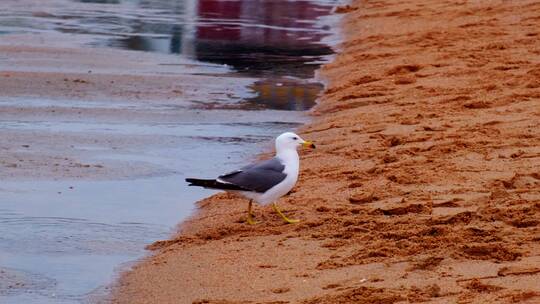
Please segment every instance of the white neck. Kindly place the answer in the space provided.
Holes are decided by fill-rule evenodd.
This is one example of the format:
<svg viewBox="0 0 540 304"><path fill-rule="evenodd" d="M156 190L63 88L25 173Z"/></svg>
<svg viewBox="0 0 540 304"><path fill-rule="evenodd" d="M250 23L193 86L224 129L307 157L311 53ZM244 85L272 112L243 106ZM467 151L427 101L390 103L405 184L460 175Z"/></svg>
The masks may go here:
<svg viewBox="0 0 540 304"><path fill-rule="evenodd" d="M282 149L276 153L276 156L282 160L287 163L292 162L298 162L299 157L296 149Z"/></svg>

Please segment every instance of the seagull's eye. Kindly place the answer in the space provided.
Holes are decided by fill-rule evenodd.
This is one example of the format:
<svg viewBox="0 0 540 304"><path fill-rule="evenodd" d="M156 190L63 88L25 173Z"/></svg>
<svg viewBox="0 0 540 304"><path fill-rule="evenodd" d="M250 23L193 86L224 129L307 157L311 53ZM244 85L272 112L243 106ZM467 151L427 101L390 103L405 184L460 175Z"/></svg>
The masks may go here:
<svg viewBox="0 0 540 304"><path fill-rule="evenodd" d="M292 137L293 140L298 140L298 137Z"/></svg>

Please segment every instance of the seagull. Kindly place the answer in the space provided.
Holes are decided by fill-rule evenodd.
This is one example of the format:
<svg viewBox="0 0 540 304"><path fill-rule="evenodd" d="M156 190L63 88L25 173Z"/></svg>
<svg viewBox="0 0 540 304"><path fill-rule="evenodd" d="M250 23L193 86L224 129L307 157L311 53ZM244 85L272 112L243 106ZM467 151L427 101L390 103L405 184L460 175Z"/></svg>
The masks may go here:
<svg viewBox="0 0 540 304"><path fill-rule="evenodd" d="M303 140L300 136L291 132L287 132L278 136L275 141L276 156L270 159L245 166L240 169L221 175L215 179L208 179L186 178L186 182L191 186L198 186L210 189L224 190L228 192L239 194L248 199L249 199L248 210L247 223L253 225L257 223L253 220L252 205L254 201L262 205L266 205L271 203L275 212L282 217L285 222L290 223L297 223L299 220L287 218L277 206L275 201L288 193L293 188L297 181L299 172L299 157L297 149L300 146L315 148L315 146L312 142Z"/></svg>

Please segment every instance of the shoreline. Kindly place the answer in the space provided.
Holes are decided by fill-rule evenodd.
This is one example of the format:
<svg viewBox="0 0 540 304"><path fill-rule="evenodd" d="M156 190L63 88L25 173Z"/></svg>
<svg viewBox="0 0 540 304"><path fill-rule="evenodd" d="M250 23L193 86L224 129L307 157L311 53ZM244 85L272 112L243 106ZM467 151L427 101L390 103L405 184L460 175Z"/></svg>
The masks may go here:
<svg viewBox="0 0 540 304"><path fill-rule="evenodd" d="M302 137L317 142L318 150L301 152L301 175L293 193L278 202L285 212L303 221L296 225L286 225L267 207L256 207L255 212L261 224L254 226L244 225L246 201L222 192L197 203L199 211L180 224L180 233L170 240L156 242L148 247L156 252L122 274L113 294L113 303L281 303L420 302L531 303L540 298L540 260L538 240L540 217L540 113L538 89L540 85L540 32L540 4L529 1L519 2L442 3L428 0L402 4L385 1L372 2L356 1L338 10L348 14L343 22L344 42L335 59L320 70L328 82L327 89L313 111L313 122L300 128Z"/></svg>

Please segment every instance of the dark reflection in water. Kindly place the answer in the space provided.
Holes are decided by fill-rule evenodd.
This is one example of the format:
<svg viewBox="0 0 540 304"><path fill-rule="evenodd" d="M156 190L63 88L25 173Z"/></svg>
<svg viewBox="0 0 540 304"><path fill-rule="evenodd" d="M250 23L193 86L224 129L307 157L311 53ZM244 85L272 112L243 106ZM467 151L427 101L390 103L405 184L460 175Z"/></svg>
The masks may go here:
<svg viewBox="0 0 540 304"><path fill-rule="evenodd" d="M314 103L314 89L321 86L307 85L303 80L313 78L315 70L324 57L332 53L332 49L320 41L330 32L318 20L323 16L329 15L337 0L292 1L280 0L73 0L58 0L50 3L46 1L41 5L33 7L34 2L28 1L30 8L19 7L17 14L0 12L0 30L14 31L18 28L37 30L52 30L73 34L91 34L95 39L93 45L135 50L176 54L185 58L206 62L228 65L238 75L263 79L251 88L259 95L247 101L246 106L252 103L252 108L269 108L291 110L309 109ZM286 85L281 86L284 76L288 79ZM303 79L295 84L292 79ZM292 91L283 93L287 87Z"/></svg>
<svg viewBox="0 0 540 304"><path fill-rule="evenodd" d="M255 83L251 88L258 93L257 96L246 101L246 108L251 109L258 109L271 108L281 110L293 110L300 111L307 110L313 106L318 95L323 88L323 85L319 83L311 83L300 80L285 80L265 79Z"/></svg>
<svg viewBox="0 0 540 304"><path fill-rule="evenodd" d="M306 1L241 0L234 1L198 0L193 7L178 6L167 8L172 19L177 15L190 15L183 18L195 21L195 24L162 22L154 19L140 19L132 20L132 34L128 36L109 40L109 45L133 50L153 51L177 53L203 61L230 65L237 70L258 76L265 73L276 75L292 75L304 78L312 77L314 69L319 65L309 63L332 53L331 48L319 42L326 34L323 28L318 27L314 22L321 16L328 15L331 9L331 1L318 4ZM150 6L150 3L141 2L141 6Z"/></svg>
<svg viewBox="0 0 540 304"><path fill-rule="evenodd" d="M319 43L324 35L321 29L316 28L314 21L320 16L329 14L331 7L316 4L304 1L277 1L247 0L228 2L209 0L200 0L198 10L198 18L207 19L225 20L230 22L219 22L201 25L197 27L195 48L197 58L202 61L218 62L234 66L238 70L252 73L267 72L273 75L288 75L306 78L312 77L315 66L307 66L306 64L321 56L331 54L332 50L327 46ZM240 22L235 24L232 20Z"/></svg>
<svg viewBox="0 0 540 304"><path fill-rule="evenodd" d="M318 18L329 14L335 1L233 0L163 1L137 1L139 8L151 10L142 16L122 15L83 17L85 24L99 23L102 28L105 23L118 28L109 32L104 44L114 47L133 50L173 53L201 61L228 65L241 75L264 78L252 87L258 96L248 100L245 104L247 108L267 108L287 110L305 110L312 107L322 86L301 80L296 82L290 79L285 84L281 78L287 76L303 79L313 78L314 73L323 57L332 53L332 49L320 41L328 34L327 29L317 23ZM79 28L69 27L60 27L63 32L96 32L95 28L86 26ZM131 1L79 0L83 2L112 3L127 4Z"/></svg>

